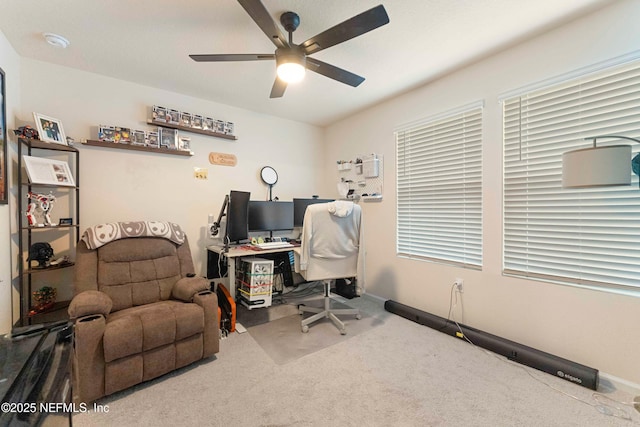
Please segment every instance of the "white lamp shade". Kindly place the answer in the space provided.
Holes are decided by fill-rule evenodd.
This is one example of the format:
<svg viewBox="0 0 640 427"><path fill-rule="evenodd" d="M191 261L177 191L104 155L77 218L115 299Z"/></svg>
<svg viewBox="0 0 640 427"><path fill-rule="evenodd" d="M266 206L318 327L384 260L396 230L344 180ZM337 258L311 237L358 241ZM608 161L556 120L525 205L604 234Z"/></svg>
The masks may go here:
<svg viewBox="0 0 640 427"><path fill-rule="evenodd" d="M563 154L563 173L562 180L564 188L575 188L609 186L626 185L631 184L631 145L616 145L588 148L571 151Z"/></svg>

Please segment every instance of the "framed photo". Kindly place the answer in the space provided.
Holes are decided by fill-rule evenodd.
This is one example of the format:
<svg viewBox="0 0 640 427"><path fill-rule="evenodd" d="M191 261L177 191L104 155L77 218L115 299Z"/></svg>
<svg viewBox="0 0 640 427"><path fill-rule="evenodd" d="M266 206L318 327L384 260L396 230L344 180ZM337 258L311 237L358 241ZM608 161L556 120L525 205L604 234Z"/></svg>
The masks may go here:
<svg viewBox="0 0 640 427"><path fill-rule="evenodd" d="M8 194L7 155L7 147L8 143L7 141L6 124L5 79L4 71L0 67L0 204L8 204Z"/></svg>
<svg viewBox="0 0 640 427"><path fill-rule="evenodd" d="M42 141L60 144L63 145L67 145L66 138L63 129L61 121L57 119L34 112L33 114L40 137Z"/></svg>
<svg viewBox="0 0 640 427"><path fill-rule="evenodd" d="M75 183L74 178L67 162L44 158L28 156L24 155L23 157L26 170L29 180L33 184L43 184L65 186L75 187Z"/></svg>

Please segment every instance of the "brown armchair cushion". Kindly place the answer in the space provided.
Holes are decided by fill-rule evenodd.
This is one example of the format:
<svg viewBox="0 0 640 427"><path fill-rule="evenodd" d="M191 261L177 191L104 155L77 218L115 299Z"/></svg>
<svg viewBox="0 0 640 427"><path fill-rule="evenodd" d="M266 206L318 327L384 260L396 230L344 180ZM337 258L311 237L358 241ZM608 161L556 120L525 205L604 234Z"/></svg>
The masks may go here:
<svg viewBox="0 0 640 427"><path fill-rule="evenodd" d="M201 277L186 277L178 280L175 284L172 291L172 296L177 299L187 302L192 302L194 295L202 291L209 290L209 284L207 280Z"/></svg>
<svg viewBox="0 0 640 427"><path fill-rule="evenodd" d="M92 290L82 292L74 297L69 306L68 311L69 316L73 319L88 315L99 314L106 316L110 313L113 305L111 298L103 292Z"/></svg>

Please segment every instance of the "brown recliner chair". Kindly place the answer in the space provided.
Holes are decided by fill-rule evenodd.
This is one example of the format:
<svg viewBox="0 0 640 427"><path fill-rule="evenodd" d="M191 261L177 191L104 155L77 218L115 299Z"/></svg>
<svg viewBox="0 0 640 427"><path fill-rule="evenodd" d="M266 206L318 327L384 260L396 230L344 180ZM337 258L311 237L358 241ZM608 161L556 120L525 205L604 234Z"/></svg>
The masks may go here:
<svg viewBox="0 0 640 427"><path fill-rule="evenodd" d="M194 268L188 243L184 235L184 243L178 244L164 238L156 237L119 238L91 251L84 241L80 241L77 248L73 299L68 311L75 324L75 339L73 364L74 402L89 402L159 376L219 352L218 305L215 293L210 292L208 280L193 275Z"/></svg>

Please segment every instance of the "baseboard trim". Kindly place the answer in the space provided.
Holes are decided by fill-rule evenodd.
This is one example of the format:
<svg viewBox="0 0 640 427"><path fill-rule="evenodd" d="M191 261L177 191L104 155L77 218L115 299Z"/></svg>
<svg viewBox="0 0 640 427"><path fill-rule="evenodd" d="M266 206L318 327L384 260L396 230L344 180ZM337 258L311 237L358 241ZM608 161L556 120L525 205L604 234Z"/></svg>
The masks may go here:
<svg viewBox="0 0 640 427"><path fill-rule="evenodd" d="M362 296L374 299L382 303L384 303L387 299L388 298L383 298L374 294L368 293L366 291L361 294L361 296Z"/></svg>
<svg viewBox="0 0 640 427"><path fill-rule="evenodd" d="M604 393L607 389L616 390L622 391L630 394L634 396L640 396L640 384L634 383L630 381L612 375L604 372L600 372L600 387Z"/></svg>

